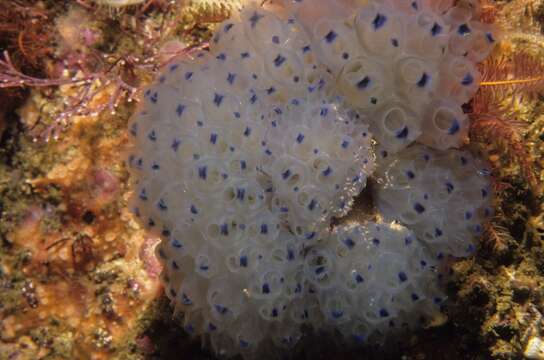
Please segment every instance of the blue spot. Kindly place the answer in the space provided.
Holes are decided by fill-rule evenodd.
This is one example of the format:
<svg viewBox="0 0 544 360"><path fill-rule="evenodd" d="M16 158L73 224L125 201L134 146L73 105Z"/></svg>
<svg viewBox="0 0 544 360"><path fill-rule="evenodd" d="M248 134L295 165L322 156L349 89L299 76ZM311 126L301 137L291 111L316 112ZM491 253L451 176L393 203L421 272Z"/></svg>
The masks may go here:
<svg viewBox="0 0 544 360"><path fill-rule="evenodd" d="M155 142L156 140L157 139L155 130L153 130L148 133L148 139L151 141Z"/></svg>
<svg viewBox="0 0 544 360"><path fill-rule="evenodd" d="M414 10L418 10L418 5L416 1L413 1L411 4L411 6Z"/></svg>
<svg viewBox="0 0 544 360"><path fill-rule="evenodd" d="M398 276L400 282L405 282L407 280L407 276L404 272L400 272L399 271Z"/></svg>
<svg viewBox="0 0 544 360"><path fill-rule="evenodd" d="M235 25L231 23L229 23L225 25L224 28L224 32L226 33Z"/></svg>
<svg viewBox="0 0 544 360"><path fill-rule="evenodd" d="M325 176L329 176L332 172L332 170L330 166L328 166L324 171L323 169L322 175Z"/></svg>
<svg viewBox="0 0 544 360"><path fill-rule="evenodd" d="M264 283L266 284L263 284L262 289L262 293L265 294L269 294L270 292L270 288L268 283Z"/></svg>
<svg viewBox="0 0 544 360"><path fill-rule="evenodd" d="M397 39L396 38L392 38L391 40L391 44L395 47L398 47L399 45L399 43Z"/></svg>
<svg viewBox="0 0 544 360"><path fill-rule="evenodd" d="M364 336L357 334L353 334L355 335L352 335L354 342L358 344L363 344L365 340Z"/></svg>
<svg viewBox="0 0 544 360"><path fill-rule="evenodd" d="M274 35L273 37L272 35L272 42L275 44L279 44L280 41L278 36Z"/></svg>
<svg viewBox="0 0 544 360"><path fill-rule="evenodd" d="M287 259L290 260L294 260L295 256L293 250L289 249L288 250L287 255Z"/></svg>
<svg viewBox="0 0 544 360"><path fill-rule="evenodd" d="M329 33L326 34L324 38L328 43L332 43L336 38L337 37L337 33L332 30L330 30Z"/></svg>
<svg viewBox="0 0 544 360"><path fill-rule="evenodd" d="M285 62L286 58L280 54L278 54L276 58L273 61L275 66L278 67L282 65Z"/></svg>
<svg viewBox="0 0 544 360"><path fill-rule="evenodd" d="M413 293L411 294L411 298L414 302L415 301L419 300L419 296L415 293Z"/></svg>
<svg viewBox="0 0 544 360"><path fill-rule="evenodd" d="M244 136L249 137L251 133L251 129L250 127L246 127L243 134Z"/></svg>
<svg viewBox="0 0 544 360"><path fill-rule="evenodd" d="M131 127L131 128L130 132L133 137L137 136L138 127L138 123L133 123Z"/></svg>
<svg viewBox="0 0 544 360"><path fill-rule="evenodd" d="M372 23L374 28L374 30L376 30L383 26L387 20L387 18L386 16L379 13L378 12Z"/></svg>
<svg viewBox="0 0 544 360"><path fill-rule="evenodd" d="M182 298L182 303L185 305L192 305L193 303L191 299L184 293L183 292L181 296Z"/></svg>
<svg viewBox="0 0 544 360"><path fill-rule="evenodd" d="M312 199L309 204L308 207L309 210L312 211L314 210L317 203L318 202L314 199Z"/></svg>
<svg viewBox="0 0 544 360"><path fill-rule="evenodd" d="M487 34L486 32L486 37L489 43L494 43L495 41L494 37L493 37L492 33L488 32Z"/></svg>
<svg viewBox="0 0 544 360"><path fill-rule="evenodd" d="M482 188L481 191L482 198L484 198L488 196L488 192L487 189Z"/></svg>
<svg viewBox="0 0 544 360"><path fill-rule="evenodd" d="M467 73L461 82L462 85L467 86L472 84L474 80L473 76L469 73Z"/></svg>
<svg viewBox="0 0 544 360"><path fill-rule="evenodd" d="M397 132L396 137L400 139L407 138L409 131L408 127L406 125L404 128Z"/></svg>
<svg viewBox="0 0 544 360"><path fill-rule="evenodd" d="M349 54L345 52L342 54L342 58L346 60L349 59Z"/></svg>
<svg viewBox="0 0 544 360"><path fill-rule="evenodd" d="M358 89L362 90L367 88L371 81L369 77L367 76L366 76L356 84Z"/></svg>
<svg viewBox="0 0 544 360"><path fill-rule="evenodd" d="M222 315L226 314L228 310L228 308L224 306L217 304L214 307L217 312Z"/></svg>
<svg viewBox="0 0 544 360"><path fill-rule="evenodd" d="M177 117L181 117L186 107L185 105L179 104L176 109L176 114L179 116Z"/></svg>
<svg viewBox="0 0 544 360"><path fill-rule="evenodd" d="M194 215L198 214L198 209L193 205L191 205L190 208L190 212Z"/></svg>
<svg viewBox="0 0 544 360"><path fill-rule="evenodd" d="M447 192L450 193L454 190L454 185L452 183L448 182L446 184Z"/></svg>
<svg viewBox="0 0 544 360"><path fill-rule="evenodd" d="M200 178L205 180L207 177L207 168L206 166L202 166L198 168L198 173Z"/></svg>
<svg viewBox="0 0 544 360"><path fill-rule="evenodd" d="M415 203L414 206L414 210L418 213L420 214L424 212L425 211L425 207L421 204L419 203Z"/></svg>
<svg viewBox="0 0 544 360"><path fill-rule="evenodd" d="M379 313L380 317L384 318L389 316L389 315L388 311L384 308L383 308L381 309L380 309Z"/></svg>
<svg viewBox="0 0 544 360"><path fill-rule="evenodd" d="M160 168L159 164L155 162L153 162L151 166L151 169L154 170L159 170Z"/></svg>
<svg viewBox="0 0 544 360"><path fill-rule="evenodd" d="M160 199L157 204L158 208L162 211L166 211L168 208L165 201L163 200L165 199Z"/></svg>
<svg viewBox="0 0 544 360"><path fill-rule="evenodd" d="M423 87L427 84L429 77L426 73L423 73L420 79L417 83L418 88L419 87Z"/></svg>
<svg viewBox="0 0 544 360"><path fill-rule="evenodd" d="M314 238L316 234L315 232L311 232L311 233L306 234L305 238L307 239L305 240L310 240Z"/></svg>
<svg viewBox="0 0 544 360"><path fill-rule="evenodd" d="M350 141L345 140L341 143L341 147L345 149L347 149L350 143L348 142Z"/></svg>
<svg viewBox="0 0 544 360"><path fill-rule="evenodd" d="M273 94L276 90L275 87L272 86L266 90L268 95L269 95Z"/></svg>
<svg viewBox="0 0 544 360"><path fill-rule="evenodd" d="M144 188L142 188L139 195L140 200L145 201L149 200L148 199L147 192L146 194L146 189Z"/></svg>
<svg viewBox="0 0 544 360"><path fill-rule="evenodd" d="M439 237L443 235L443 231L439 228L435 228L435 237Z"/></svg>
<svg viewBox="0 0 544 360"><path fill-rule="evenodd" d="M248 260L247 256L244 255L240 257L239 262L240 266L245 267L247 267L248 264Z"/></svg>
<svg viewBox="0 0 544 360"><path fill-rule="evenodd" d="M150 100L154 103L156 103L158 99L158 93L156 92L154 93L150 96Z"/></svg>
<svg viewBox="0 0 544 360"><path fill-rule="evenodd" d="M464 36L471 33L471 29L469 28L467 24L463 24L459 26L458 30L458 34Z"/></svg>
<svg viewBox="0 0 544 360"><path fill-rule="evenodd" d="M190 80L193 75L193 72L186 72L185 74L185 78L186 80Z"/></svg>
<svg viewBox="0 0 544 360"><path fill-rule="evenodd" d="M177 248L175 249L180 249L182 248L182 244L179 240L175 239L174 238L171 242L172 247Z"/></svg>
<svg viewBox="0 0 544 360"><path fill-rule="evenodd" d="M213 101L216 106L218 107L220 106L222 101L224 97L225 96L215 93L214 92L214 97Z"/></svg>
<svg viewBox="0 0 544 360"><path fill-rule="evenodd" d="M215 58L222 61L226 60L226 55L223 53L221 53Z"/></svg>
<svg viewBox="0 0 544 360"><path fill-rule="evenodd" d="M230 73L228 73L227 80L228 83L232 85L234 83L236 76L236 74Z"/></svg>
<svg viewBox="0 0 544 360"><path fill-rule="evenodd" d="M250 53L248 52L244 52L240 54L242 59L248 58L250 57Z"/></svg>
<svg viewBox="0 0 544 360"><path fill-rule="evenodd" d="M245 196L245 189L241 188L237 188L236 193L236 198L239 200L243 201Z"/></svg>
<svg viewBox="0 0 544 360"><path fill-rule="evenodd" d="M250 24L251 22L251 27L254 28L259 20L265 16L255 12L254 13L254 14L249 18Z"/></svg>
<svg viewBox="0 0 544 360"><path fill-rule="evenodd" d="M174 261L172 261L172 267L176 270L180 269L179 268L178 264Z"/></svg>
<svg viewBox="0 0 544 360"><path fill-rule="evenodd" d="M247 165L245 160L241 160L240 163L241 169L244 170L246 169Z"/></svg>
<svg viewBox="0 0 544 360"><path fill-rule="evenodd" d="M378 246L380 244L380 240L377 238L373 238L372 241L374 245Z"/></svg>
<svg viewBox="0 0 544 360"><path fill-rule="evenodd" d="M355 243L351 238L347 238L343 240L343 242L346 246L348 249L352 249L355 245Z"/></svg>
<svg viewBox="0 0 544 360"><path fill-rule="evenodd" d="M460 130L460 125L457 119L454 118L450 127L448 130L448 134L450 135L454 135L456 133Z"/></svg>
<svg viewBox="0 0 544 360"><path fill-rule="evenodd" d="M217 331L217 327L212 323L209 323L208 326L208 330L211 332L215 331L216 329Z"/></svg>
<svg viewBox="0 0 544 360"><path fill-rule="evenodd" d="M468 211L465 213L465 218L466 220L470 220L472 217L473 216L472 212Z"/></svg>
<svg viewBox="0 0 544 360"><path fill-rule="evenodd" d="M320 111L320 116L324 117L325 116L328 114L328 108L321 108Z"/></svg>
<svg viewBox="0 0 544 360"><path fill-rule="evenodd" d="M355 279L357 283L361 283L364 282L364 278L359 274L358 273L355 275Z"/></svg>
<svg viewBox="0 0 544 360"><path fill-rule="evenodd" d="M286 171L282 173L282 177L284 181L285 180L288 179L291 174L291 173L290 169L287 169Z"/></svg>
<svg viewBox="0 0 544 360"><path fill-rule="evenodd" d="M377 99L375 97L371 97L370 101L371 101L372 104L376 104L377 103Z"/></svg>
<svg viewBox="0 0 544 360"><path fill-rule="evenodd" d="M169 69L171 72L176 70L179 66L178 64L174 64L172 65L171 65Z"/></svg>
<svg viewBox="0 0 544 360"><path fill-rule="evenodd" d="M294 76L293 79L294 82L297 83L300 81L300 80L299 76Z"/></svg>
<svg viewBox="0 0 544 360"><path fill-rule="evenodd" d="M305 46L302 48L302 52L305 53L310 51L311 50L310 46L306 45L308 46Z"/></svg>
<svg viewBox="0 0 544 360"><path fill-rule="evenodd" d="M212 144L216 144L217 138L218 135L214 133L211 133L210 137L210 141Z"/></svg>
<svg viewBox="0 0 544 360"><path fill-rule="evenodd" d="M405 245L409 245L413 242L413 238L411 236L407 236L406 238L405 236Z"/></svg>
<svg viewBox="0 0 544 360"><path fill-rule="evenodd" d="M415 175L413 171L409 170L405 172L407 177L410 179L414 179L415 177Z"/></svg>
<svg viewBox="0 0 544 360"><path fill-rule="evenodd" d="M300 143L298 144L302 143L305 137L302 133L299 133L296 139L297 143Z"/></svg>
<svg viewBox="0 0 544 360"><path fill-rule="evenodd" d="M221 224L220 227L220 234L224 236L228 236L229 233L228 228L228 224Z"/></svg>
<svg viewBox="0 0 544 360"><path fill-rule="evenodd" d="M435 36L441 33L443 28L439 24L435 23L434 24L431 29L431 32L432 36Z"/></svg>
<svg viewBox="0 0 544 360"><path fill-rule="evenodd" d="M333 310L331 313L331 314L333 317L333 318L337 319L342 317L343 315L343 311L339 310Z"/></svg>
<svg viewBox="0 0 544 360"><path fill-rule="evenodd" d="M253 94L250 99L250 103L253 104L257 101L257 97L256 94Z"/></svg>

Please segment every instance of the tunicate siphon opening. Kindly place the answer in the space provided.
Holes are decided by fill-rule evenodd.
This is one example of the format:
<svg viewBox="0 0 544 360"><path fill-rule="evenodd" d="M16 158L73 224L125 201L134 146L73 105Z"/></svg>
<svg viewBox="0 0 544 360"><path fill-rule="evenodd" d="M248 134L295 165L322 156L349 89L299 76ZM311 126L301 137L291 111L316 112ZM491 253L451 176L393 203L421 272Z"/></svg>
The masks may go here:
<svg viewBox="0 0 544 360"><path fill-rule="evenodd" d="M446 108L440 108L436 110L435 115L433 119L433 122L436 127L443 132L448 132L452 125L452 123L455 118L455 114L450 110Z"/></svg>
<svg viewBox="0 0 544 360"><path fill-rule="evenodd" d="M406 114L402 109L395 107L396 108L389 109L386 113L383 120L384 127L386 131L395 136L398 131L403 128L406 122Z"/></svg>

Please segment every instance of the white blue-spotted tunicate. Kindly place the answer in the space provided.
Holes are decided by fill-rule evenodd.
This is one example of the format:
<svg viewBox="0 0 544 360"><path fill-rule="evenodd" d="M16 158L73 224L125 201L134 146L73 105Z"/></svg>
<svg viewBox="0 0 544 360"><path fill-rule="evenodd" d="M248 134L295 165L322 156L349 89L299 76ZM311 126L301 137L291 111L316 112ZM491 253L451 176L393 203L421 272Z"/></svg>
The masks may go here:
<svg viewBox="0 0 544 360"><path fill-rule="evenodd" d="M481 232L483 219L489 215L489 183L484 165L468 152L450 149L461 146L469 123L460 106L476 91L478 75L475 65L490 49L495 38L468 13L447 2L413 1L409 7L401 0L368 1L362 6L347 5L348 1L286 2L279 14L251 4L220 25L210 41L210 50L196 53L168 64L155 83L145 90L143 101L129 125L131 143L127 162L134 179L131 209L142 225L162 238L156 252L164 267L161 278L175 311L183 313L186 332L201 337L220 356L258 357L292 349L309 329L337 337L340 341L354 345L383 341L388 335L419 327L437 315L446 296L442 293L438 265L442 256L468 256L474 249L474 238ZM341 222L370 178L375 184L372 194L377 210L374 222Z"/></svg>
<svg viewBox="0 0 544 360"><path fill-rule="evenodd" d="M374 175L377 184L375 188L375 200L382 216L389 221L398 221L411 229L422 242L437 256L452 255L461 257L470 255L475 249L475 240L483 231L482 222L492 214L490 206L491 191L489 180L489 170L484 163L465 151L453 150L442 152L420 145L415 145L397 154L378 157L378 167Z"/></svg>

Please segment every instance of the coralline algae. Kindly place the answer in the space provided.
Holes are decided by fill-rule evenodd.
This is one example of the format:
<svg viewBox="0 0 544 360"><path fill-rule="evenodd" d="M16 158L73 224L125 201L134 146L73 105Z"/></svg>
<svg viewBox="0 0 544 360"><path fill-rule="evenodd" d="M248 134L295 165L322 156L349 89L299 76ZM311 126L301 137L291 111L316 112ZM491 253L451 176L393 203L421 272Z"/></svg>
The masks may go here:
<svg viewBox="0 0 544 360"><path fill-rule="evenodd" d="M221 25L212 39L210 51L169 64L156 83L146 90L143 103L130 125L132 144L128 161L135 180L132 210L144 225L163 238L156 251L164 267L161 278L176 310L184 312L185 330L204 337L218 354L253 356L272 348L292 348L308 328L340 335L341 341L357 344L381 340L388 334L417 327L437 314L444 299L439 282L439 262L445 256L469 256L474 248L473 240L482 231L482 221L491 214L489 182L486 167L469 153L451 148L462 146L469 123L460 106L471 99L478 87L477 63L486 57L495 42L492 32L476 19L477 10L464 3L452 7L452 2L383 0L369 1L360 6L326 0L285 3L280 16L252 4ZM374 196L379 212L377 221L332 227L331 221L346 214L370 177L375 180Z"/></svg>

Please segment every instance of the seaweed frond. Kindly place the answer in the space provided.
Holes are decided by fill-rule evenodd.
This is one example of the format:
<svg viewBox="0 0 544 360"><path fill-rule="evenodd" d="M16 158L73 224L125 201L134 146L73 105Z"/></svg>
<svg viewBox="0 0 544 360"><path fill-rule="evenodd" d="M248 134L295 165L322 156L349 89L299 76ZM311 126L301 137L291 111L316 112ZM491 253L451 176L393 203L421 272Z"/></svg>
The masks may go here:
<svg viewBox="0 0 544 360"><path fill-rule="evenodd" d="M544 90L544 62L538 57L526 52L514 53L511 57L505 56L492 57L482 64L482 79L480 83L482 92L492 92L497 99L503 99L508 96L519 96L533 98Z"/></svg>
<svg viewBox="0 0 544 360"><path fill-rule="evenodd" d="M482 238L484 243L490 247L493 251L499 253L503 252L508 249L510 243L514 243L515 242L509 230L505 227L493 222L489 222L484 225L484 234Z"/></svg>
<svg viewBox="0 0 544 360"><path fill-rule="evenodd" d="M538 181L534 171L533 160L528 152L524 142L523 135L525 124L521 122L502 117L499 111L495 112L481 113L475 113L471 114L470 138L474 141L486 144L494 144L505 156L510 162L518 164L521 174L525 179L531 189L538 193Z"/></svg>
<svg viewBox="0 0 544 360"><path fill-rule="evenodd" d="M501 153L503 160L519 166L521 175L536 195L540 193L539 183L535 174L534 161L525 144L525 135L527 123L520 120L520 110L527 101L531 101L544 91L544 61L527 52L521 52L510 56L500 55L491 57L481 65L482 78L479 90L472 101L469 115L471 119L470 136L473 141L492 146Z"/></svg>

